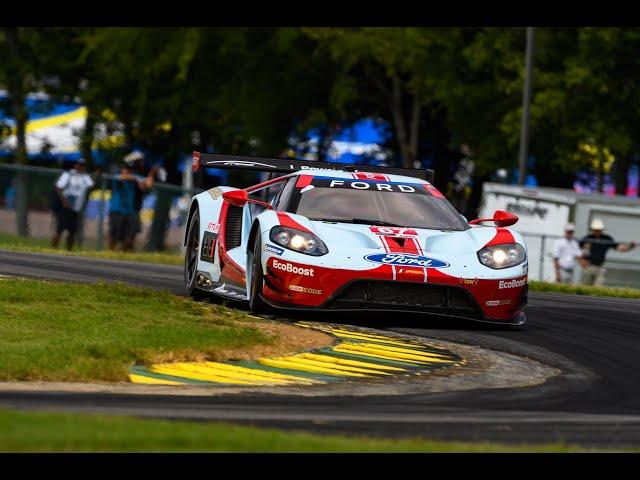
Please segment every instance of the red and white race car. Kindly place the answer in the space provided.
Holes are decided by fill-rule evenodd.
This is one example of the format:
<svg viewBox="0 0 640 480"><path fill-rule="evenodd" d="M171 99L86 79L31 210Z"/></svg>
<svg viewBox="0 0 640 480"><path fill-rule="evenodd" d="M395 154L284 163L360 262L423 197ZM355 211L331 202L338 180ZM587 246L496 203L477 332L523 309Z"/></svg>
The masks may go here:
<svg viewBox="0 0 640 480"><path fill-rule="evenodd" d="M194 196L190 208L185 236L185 284L187 293L195 297L207 293L234 300L247 301L253 311L260 312L272 307L284 309L412 311L518 325L526 321L522 308L526 303L528 263L525 244L520 234L508 227L519 219L509 212L496 211L493 218L468 222L427 179L433 179L431 171L366 166L367 171L356 171L354 165L202 154L194 152L193 171L208 167L269 171L287 174L245 189L224 186L213 188ZM261 199L255 194L270 192L268 197ZM496 226L483 226L488 221Z"/></svg>

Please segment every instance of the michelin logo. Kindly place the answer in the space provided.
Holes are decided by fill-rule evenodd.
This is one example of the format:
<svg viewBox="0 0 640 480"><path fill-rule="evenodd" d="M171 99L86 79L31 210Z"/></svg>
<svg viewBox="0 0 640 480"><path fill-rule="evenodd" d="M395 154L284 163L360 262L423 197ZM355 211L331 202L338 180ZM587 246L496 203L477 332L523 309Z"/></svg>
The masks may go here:
<svg viewBox="0 0 640 480"><path fill-rule="evenodd" d="M306 276L314 277L314 268L306 268L294 266L293 264L286 262L280 262L274 259L272 266L276 269L286 272Z"/></svg>
<svg viewBox="0 0 640 480"><path fill-rule="evenodd" d="M284 249L273 245L268 244L264 244L264 251L271 253L273 253L279 256L283 255Z"/></svg>
<svg viewBox="0 0 640 480"><path fill-rule="evenodd" d="M498 288L501 289L507 289L516 288L524 286L527 282L527 278L523 278L525 279L517 280L515 279L506 281L502 280L499 283Z"/></svg>

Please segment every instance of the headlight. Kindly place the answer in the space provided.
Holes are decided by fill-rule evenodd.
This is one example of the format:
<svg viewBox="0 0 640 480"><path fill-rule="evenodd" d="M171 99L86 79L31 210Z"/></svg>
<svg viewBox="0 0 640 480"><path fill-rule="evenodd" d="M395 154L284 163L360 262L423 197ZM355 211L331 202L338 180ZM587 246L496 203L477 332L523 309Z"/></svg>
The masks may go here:
<svg viewBox="0 0 640 480"><path fill-rule="evenodd" d="M286 227L276 226L271 229L270 234L270 240L275 243L285 248L309 255L316 256L324 255L329 252L323 241L314 234Z"/></svg>
<svg viewBox="0 0 640 480"><path fill-rule="evenodd" d="M520 244L508 244L506 245L497 245L483 248L477 252L478 258L481 263L486 266L493 269L502 269L515 266L523 262L526 258L525 250Z"/></svg>

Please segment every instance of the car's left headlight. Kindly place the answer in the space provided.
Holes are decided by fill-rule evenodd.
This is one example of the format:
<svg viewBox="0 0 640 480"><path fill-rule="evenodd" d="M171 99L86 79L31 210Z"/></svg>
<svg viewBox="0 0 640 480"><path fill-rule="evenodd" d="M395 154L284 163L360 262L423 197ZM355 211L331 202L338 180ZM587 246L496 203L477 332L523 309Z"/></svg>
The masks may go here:
<svg viewBox="0 0 640 480"><path fill-rule="evenodd" d="M309 232L305 232L292 228L280 226L276 226L271 229L269 237L271 241L285 248L309 255L316 256L325 255L329 251L322 240L315 235Z"/></svg>
<svg viewBox="0 0 640 480"><path fill-rule="evenodd" d="M513 244L497 245L483 248L477 252L478 258L481 263L486 266L493 269L502 269L515 266L523 262L526 258L526 254L524 248L519 244Z"/></svg>

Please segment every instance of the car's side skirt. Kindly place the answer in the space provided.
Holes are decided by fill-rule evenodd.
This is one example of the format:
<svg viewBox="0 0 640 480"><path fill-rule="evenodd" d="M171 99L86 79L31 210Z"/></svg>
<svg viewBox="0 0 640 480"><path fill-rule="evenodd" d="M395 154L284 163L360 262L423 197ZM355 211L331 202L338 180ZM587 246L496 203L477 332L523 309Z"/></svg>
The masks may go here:
<svg viewBox="0 0 640 480"><path fill-rule="evenodd" d="M207 272L198 271L197 278L197 288L202 291L228 299L238 301L247 301L247 291L243 288L223 282L212 282Z"/></svg>

